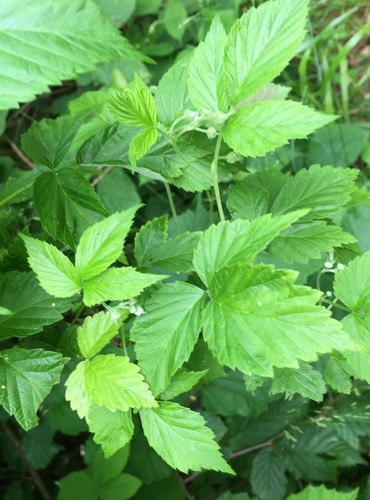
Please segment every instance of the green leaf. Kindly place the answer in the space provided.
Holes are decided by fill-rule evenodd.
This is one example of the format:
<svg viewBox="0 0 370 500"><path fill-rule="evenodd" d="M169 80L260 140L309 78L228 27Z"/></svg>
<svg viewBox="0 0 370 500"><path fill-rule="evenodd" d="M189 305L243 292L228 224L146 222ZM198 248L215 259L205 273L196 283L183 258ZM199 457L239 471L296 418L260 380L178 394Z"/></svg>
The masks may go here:
<svg viewBox="0 0 370 500"><path fill-rule="evenodd" d="M348 374L358 379L364 380L368 383L370 383L370 353L369 355L370 347L369 335L370 327L370 317L361 318L358 314L351 314L344 317L342 323L345 331L349 333L353 339L360 343L363 347L363 351L355 352L350 351L345 353L345 360L344 367Z"/></svg>
<svg viewBox="0 0 370 500"><path fill-rule="evenodd" d="M0 306L0 315L5 316L9 316L13 315L13 311L10 310L10 309Z"/></svg>
<svg viewBox="0 0 370 500"><path fill-rule="evenodd" d="M184 233L174 238L170 239L159 248L156 257L152 261L152 265L177 273L189 272L193 271L193 255L201 237L202 232L195 232L191 233Z"/></svg>
<svg viewBox="0 0 370 500"><path fill-rule="evenodd" d="M131 127L150 128L155 127L156 123L156 110L154 100L146 84L142 81L138 75L135 75L135 85L134 89L126 87L122 89L113 89L108 93L107 100L111 111L117 120L126 125Z"/></svg>
<svg viewBox="0 0 370 500"><path fill-rule="evenodd" d="M275 214L285 213L294 210L305 208L309 208L313 211L309 212L308 218L325 218L339 210L344 205L349 201L351 193L355 186L355 180L358 174L357 170L349 169L335 168L331 166L320 167L319 165L313 165L308 170L304 169L300 170L296 176L290 178L282 187L272 204L271 211Z"/></svg>
<svg viewBox="0 0 370 500"><path fill-rule="evenodd" d="M287 480L285 473L284 460L282 455L277 451L269 447L259 451L253 461L251 477L251 481L253 492L262 500L281 500L284 496L286 488Z"/></svg>
<svg viewBox="0 0 370 500"><path fill-rule="evenodd" d="M159 121L166 126L171 126L174 121L190 106L190 98L187 86L187 80L188 74L187 65L180 61L172 66L161 78L157 87L155 95L155 102ZM176 92L172 91L176 88Z"/></svg>
<svg viewBox="0 0 370 500"><path fill-rule="evenodd" d="M338 392L346 394L350 394L352 389L352 381L350 377L350 370L348 370L344 357L341 359L336 356L332 355L326 364L323 375L325 381L330 387Z"/></svg>
<svg viewBox="0 0 370 500"><path fill-rule="evenodd" d="M99 6L104 14L109 17L113 24L118 27L122 26L132 15L135 9L136 4L136 0L127 0L123 3L119 0L112 0L108 3L104 0L94 0Z"/></svg>
<svg viewBox="0 0 370 500"><path fill-rule="evenodd" d="M225 142L235 151L245 156L252 157L263 156L267 153L287 144L289 139L304 139L315 130L333 121L336 117L319 113L300 103L292 101L275 101L271 100L244 106L227 120L222 132Z"/></svg>
<svg viewBox="0 0 370 500"><path fill-rule="evenodd" d="M160 396L161 399L166 400L170 400L181 394L190 390L197 385L200 380L207 374L207 370L196 372L188 371L184 369L180 369L172 378L171 382L165 390Z"/></svg>
<svg viewBox="0 0 370 500"><path fill-rule="evenodd" d="M358 345L343 331L340 323L330 318L330 312L324 308L315 305L321 294L313 289L294 285L295 273L291 271L275 271L271 266L243 264L226 267L214 275L210 288L211 302L207 305L203 315L203 331L204 337L213 353L219 361L233 369L237 368L245 373L273 377L272 367L286 368L298 368L298 359L309 362L316 360L321 353L330 352L335 348L339 351L359 349Z"/></svg>
<svg viewBox="0 0 370 500"><path fill-rule="evenodd" d="M201 312L204 300L204 291L190 284L179 282L165 284L144 305L146 313L136 319L131 332L131 338L135 343L135 351L142 370L154 394L159 394L169 386L171 378L189 357L193 349L199 335L201 323Z"/></svg>
<svg viewBox="0 0 370 500"><path fill-rule="evenodd" d="M126 445L132 438L134 431L134 427L130 411L125 412L118 410L113 412L102 406L92 403L89 409L87 420L90 432L94 433L94 441L102 446L103 451L106 458L110 457L118 450Z"/></svg>
<svg viewBox="0 0 370 500"><path fill-rule="evenodd" d="M116 356L112 354L95 356L87 365L85 370L86 388L89 398L97 404L105 406L109 410L113 412L117 410L127 411L131 408L156 407L157 403L150 391L148 386L144 381L144 377L139 373L140 369L137 365L130 363L129 358L125 356Z"/></svg>
<svg viewBox="0 0 370 500"><path fill-rule="evenodd" d="M104 17L95 3L87 0L78 0L72 4L66 0L59 1L57 5L51 0L25 3L21 0L16 0L8 4L1 4L0 16L2 20L0 43L1 72L4 76L2 87L2 96L0 100L0 109L16 108L19 102L27 102L33 100L36 94L47 92L49 85L59 85L61 81L74 79L77 74L93 70L98 63L110 60L132 60L145 59L112 25L108 19ZM91 44L91 26L94 26L94 34L99 40L98 44Z"/></svg>
<svg viewBox="0 0 370 500"><path fill-rule="evenodd" d="M146 128L135 137L130 144L129 151L129 158L130 162L135 169L137 165L137 161L141 159L151 148L157 141L158 133L156 127L149 127L151 128Z"/></svg>
<svg viewBox="0 0 370 500"><path fill-rule="evenodd" d="M212 281L214 274L223 267L240 262L246 262L250 261L262 250L284 229L303 216L307 212L301 211L289 214L288 216L271 218L271 213L257 218L251 222L242 220L237 220L233 222L225 221L216 225L212 225L203 235L194 254L193 264L196 271L199 276L206 285L209 285Z"/></svg>
<svg viewBox="0 0 370 500"><path fill-rule="evenodd" d="M87 394L86 383L86 374L88 366L88 361L84 361L79 363L75 369L70 375L65 383L66 387L66 400L70 401L71 409L77 411L78 416L82 419L88 415L90 402L89 395Z"/></svg>
<svg viewBox="0 0 370 500"><path fill-rule="evenodd" d="M230 188L227 200L227 207L235 220L238 218L252 220L267 213L268 209L268 201L269 195L266 190L259 188L247 187L243 182L239 182Z"/></svg>
<svg viewBox="0 0 370 500"><path fill-rule="evenodd" d="M80 471L71 473L59 480L58 484L60 491L59 490L58 500L69 500L72 498L76 497L80 500L94 500L97 498L96 493L97 489L97 485L94 480L86 470L82 470Z"/></svg>
<svg viewBox="0 0 370 500"><path fill-rule="evenodd" d="M168 219L166 215L165 217L155 218L142 226L135 236L135 244L134 255L139 267L149 267L158 257L159 250L164 243L166 242L168 234Z"/></svg>
<svg viewBox="0 0 370 500"><path fill-rule="evenodd" d="M90 227L83 233L77 247L75 264L77 272L82 280L88 280L93 277L98 275L107 269L111 264L115 262L122 253L124 241L131 227L138 205L125 211L111 215Z"/></svg>
<svg viewBox="0 0 370 500"><path fill-rule="evenodd" d="M366 312L370 312L370 251L367 251L366 253L350 262L347 268L341 271L336 273L334 285L334 291L337 298L354 311L358 312L362 311Z"/></svg>
<svg viewBox="0 0 370 500"><path fill-rule="evenodd" d="M8 310L12 311L12 315L0 315L0 338L7 338L15 336L22 337L40 332L44 326L55 323L62 319L62 313L66 312L70 307L69 301L52 297L42 289L36 277L33 273L24 273L10 272L1 276L0 281L0 302L1 306Z"/></svg>
<svg viewBox="0 0 370 500"><path fill-rule="evenodd" d="M80 291L82 286L77 273L71 261L59 250L54 246L45 242L20 234L25 243L28 254L28 261L33 271L35 272L42 287L51 295L64 298L73 296Z"/></svg>
<svg viewBox="0 0 370 500"><path fill-rule="evenodd" d="M59 382L60 376L66 360L58 353L45 351L41 349L22 349L16 348L12 349L3 350L0 355L0 403L9 414L14 416L18 423L26 430L36 426L38 422L36 413L41 403L50 392L53 385Z"/></svg>
<svg viewBox="0 0 370 500"><path fill-rule="evenodd" d="M67 155L75 136L78 130L81 125L81 121L72 116L62 116L56 119L45 119L39 122L34 122L25 134L22 135L22 148L25 152L33 161L36 165L44 165L53 169L59 166L67 163L66 167L74 163Z"/></svg>
<svg viewBox="0 0 370 500"><path fill-rule="evenodd" d="M103 205L100 199L85 177L75 169L71 168L64 168L55 172L48 172L43 174L37 178L34 187L34 201L36 209L44 228L54 239L59 240L73 248L86 228L110 214Z"/></svg>
<svg viewBox="0 0 370 500"><path fill-rule="evenodd" d="M0 194L0 207L6 206L7 204L11 204L20 202L31 198L31 189L35 182L36 178L42 174L42 169L34 168L27 172L17 169L20 176L18 177L8 177L5 186L2 187Z"/></svg>
<svg viewBox="0 0 370 500"><path fill-rule="evenodd" d="M139 204L141 200L131 176L127 175L122 168L115 168L98 183L97 192L105 205L111 213L128 209ZM125 196L121 195L125 192Z"/></svg>
<svg viewBox="0 0 370 500"><path fill-rule="evenodd" d="M136 477L129 474L124 473L109 481L104 483L99 497L103 500L111 500L113 499L126 500L134 496L141 486L142 482Z"/></svg>
<svg viewBox="0 0 370 500"><path fill-rule="evenodd" d="M184 24L187 18L187 11L183 3L179 1L175 0L170 0L166 5L164 12L164 26L168 34L176 40L181 41L186 28Z"/></svg>
<svg viewBox="0 0 370 500"><path fill-rule="evenodd" d="M224 64L227 82L232 104L236 104L254 93L265 84L271 81L280 74L294 55L305 35L305 26L308 9L306 0L279 0L261 5L256 9L251 7L233 26L227 38Z"/></svg>
<svg viewBox="0 0 370 500"><path fill-rule="evenodd" d="M272 387L272 394L275 394L283 392L292 393L299 393L302 397L306 397L318 402L323 400L323 396L326 392L326 387L323 379L320 373L316 371L307 363L301 361L299 364L299 368L276 368L274 371L274 375Z"/></svg>
<svg viewBox="0 0 370 500"><path fill-rule="evenodd" d="M332 251L334 247L356 242L356 238L350 234L345 232L339 226L329 225L323 221L316 221L311 223L296 224L285 230L272 242L268 249L268 253L274 257L289 263L298 262L307 262L311 259L319 259L322 252L328 252Z"/></svg>
<svg viewBox="0 0 370 500"><path fill-rule="evenodd" d="M106 301L123 300L135 297L141 293L144 289L161 280L168 276L162 275L146 274L138 272L133 267L124 267L120 268L111 268L99 275L84 282L84 290L83 301L88 307Z"/></svg>
<svg viewBox="0 0 370 500"><path fill-rule="evenodd" d="M110 312L102 311L86 318L82 326L78 327L78 343L81 353L87 358L91 358L101 350L109 341L112 338L118 334L118 330L122 322L122 318L118 319L114 318Z"/></svg>
<svg viewBox="0 0 370 500"><path fill-rule="evenodd" d="M35 427L27 432L22 443L23 450L29 461L35 469L45 469L57 453L63 449L60 445L56 444L53 439L56 431L49 422L48 420L43 420Z"/></svg>
<svg viewBox="0 0 370 500"><path fill-rule="evenodd" d="M359 491L358 489L345 492L339 492L333 489L327 489L324 485L316 486L310 485L298 494L289 495L288 500L357 500Z"/></svg>
<svg viewBox="0 0 370 500"><path fill-rule="evenodd" d="M224 67L223 60L226 41L226 33L219 16L214 19L204 42L201 42L195 50L188 66L188 87L190 96L193 104L200 112L204 109L212 111L227 111L228 104L227 93L224 77Z"/></svg>
<svg viewBox="0 0 370 500"><path fill-rule="evenodd" d="M233 474L233 470L222 457L212 431L205 424L203 417L197 413L174 403L162 403L158 409L141 409L140 414L144 432L150 445L170 466L188 474L189 469L196 471L203 468Z"/></svg>

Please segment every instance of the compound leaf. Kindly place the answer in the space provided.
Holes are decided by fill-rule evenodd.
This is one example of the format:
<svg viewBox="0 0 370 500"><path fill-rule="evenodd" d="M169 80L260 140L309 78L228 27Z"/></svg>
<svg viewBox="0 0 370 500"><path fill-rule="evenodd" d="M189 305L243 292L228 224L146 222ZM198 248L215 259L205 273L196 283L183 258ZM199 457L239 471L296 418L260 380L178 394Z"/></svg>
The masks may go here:
<svg viewBox="0 0 370 500"><path fill-rule="evenodd" d="M107 269L111 264L115 262L122 253L124 240L128 233L132 224L138 206L134 206L127 210L113 214L88 228L82 235L77 247L75 264L77 272L82 280L87 280L98 275Z"/></svg>
<svg viewBox="0 0 370 500"><path fill-rule="evenodd" d="M59 250L54 246L44 241L42 241L22 235L21 236L25 243L28 254L28 261L31 267L36 274L41 285L50 295L63 298L72 296L80 291L82 286L77 273L71 261Z"/></svg>
<svg viewBox="0 0 370 500"><path fill-rule="evenodd" d="M26 273L10 272L1 276L0 281L0 305L11 311L12 315L0 315L0 338L6 338L15 336L22 337L40 332L44 326L52 324L62 319L62 313L66 312L70 307L70 302L64 299L55 298L46 293L40 285L34 273Z"/></svg>
<svg viewBox="0 0 370 500"><path fill-rule="evenodd" d="M246 105L227 120L222 132L225 142L235 151L245 156L252 157L262 156L288 143L288 139L304 139L315 130L333 121L336 117L319 113L300 103L292 101L282 101L272 100Z"/></svg>
<svg viewBox="0 0 370 500"><path fill-rule="evenodd" d="M131 331L131 339L136 342L135 349L142 370L154 394L159 394L169 385L171 378L175 373L189 357L198 338L201 324L201 314L204 298L204 291L190 284L179 282L166 284L159 290L145 304L145 314L137 318Z"/></svg>
<svg viewBox="0 0 370 500"><path fill-rule="evenodd" d="M144 381L144 377L139 373L140 369L137 365L130 363L129 358L125 356L116 356L112 354L95 356L87 365L85 370L86 388L89 398L97 404L102 405L113 412L117 410L127 411L131 408L156 407L157 403L150 391L148 386Z"/></svg>
<svg viewBox="0 0 370 500"><path fill-rule="evenodd" d="M41 349L17 349L11 349L3 350L0 355L0 403L9 414L14 416L20 425L26 430L36 426L38 423L36 412L42 402L49 393L54 385L59 382L60 376L66 360L58 353L45 351Z"/></svg>
<svg viewBox="0 0 370 500"><path fill-rule="evenodd" d="M172 467L186 473L191 469L197 471L203 468L233 474L233 470L222 457L212 431L205 425L205 421L201 415L177 404L165 402L160 404L160 408L140 410L140 414L144 432L151 447Z"/></svg>

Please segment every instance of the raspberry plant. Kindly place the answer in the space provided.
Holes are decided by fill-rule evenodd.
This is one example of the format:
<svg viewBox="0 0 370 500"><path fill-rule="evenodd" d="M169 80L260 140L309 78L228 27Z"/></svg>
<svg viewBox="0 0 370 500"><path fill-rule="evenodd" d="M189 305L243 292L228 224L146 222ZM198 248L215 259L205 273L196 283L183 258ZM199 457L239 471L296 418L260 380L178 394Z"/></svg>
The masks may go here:
<svg viewBox="0 0 370 500"><path fill-rule="evenodd" d="M185 51L160 78L156 88L149 87L137 73L130 83L85 93L68 103L68 112L57 118L35 121L22 136L21 145L32 169L17 178L10 177L0 194L2 237L0 305L0 403L24 430L50 425L69 434L53 406L58 401L75 434L88 429L93 438L86 445L86 468L65 476L59 483L59 499L75 498L76 490L91 498L131 498L143 483L169 478L172 468L185 475L209 470L224 473L218 493L227 492L236 477L248 470L252 493L259 499L357 498L357 489L343 494L312 486L293 496L307 481L334 482L341 468L363 463L359 439L369 440L368 386L370 382L369 299L370 253L360 255L355 236L341 228L339 212L369 196L356 185L358 170L344 166L312 164L295 172L284 171L290 141L303 139L339 117L321 113L289 96L290 88L273 80L280 76L305 40L308 0L271 0L249 9L229 27L221 15L214 16L204 40L191 51ZM35 77L31 84L13 79L25 68L23 57L15 56L5 62L13 71L3 80L2 110L31 99L50 85L93 69L96 63L117 59L152 62L117 32L93 2L80 0L53 7L50 0L27 2L23 13L14 22L27 27L16 35L30 61L27 71ZM167 207L148 220L137 186L167 193ZM167 4L164 21L171 37L183 36L171 24L171 11L188 16L183 3L174 1ZM135 453L157 464L159 479L135 470ZM0 40L0 54L7 54L7 24L15 6L1 6L5 25ZM96 43L91 44L90 23L96 25ZM255 453L252 465L237 459ZM189 205L176 212L181 198ZM328 293L320 290L323 279Z"/></svg>

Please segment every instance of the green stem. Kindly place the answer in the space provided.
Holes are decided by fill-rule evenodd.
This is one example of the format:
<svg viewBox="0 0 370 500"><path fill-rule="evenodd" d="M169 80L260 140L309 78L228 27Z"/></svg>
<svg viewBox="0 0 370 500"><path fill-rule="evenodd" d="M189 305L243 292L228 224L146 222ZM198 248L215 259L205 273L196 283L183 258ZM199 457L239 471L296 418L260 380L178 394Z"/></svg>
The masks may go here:
<svg viewBox="0 0 370 500"><path fill-rule="evenodd" d="M126 345L126 341L124 331L124 325L122 325L122 327L120 329L122 344L122 348L125 356L128 357L128 354Z"/></svg>
<svg viewBox="0 0 370 500"><path fill-rule="evenodd" d="M213 159L211 165L211 174L212 184L214 189L217 207L221 222L225 220L221 199L219 187L218 182L218 174L217 170L218 164L219 154L222 141L222 136L220 133L217 140Z"/></svg>
<svg viewBox="0 0 370 500"><path fill-rule="evenodd" d="M169 202L171 210L174 220L178 234L182 234L181 228L176 210L173 199L172 192L171 192L169 184L165 181L164 180L164 184Z"/></svg>
<svg viewBox="0 0 370 500"><path fill-rule="evenodd" d="M351 309L348 308L337 303L324 298L320 300L322 301L320 302L324 302L331 305L332 308L333 306L339 309L349 313L352 313Z"/></svg>

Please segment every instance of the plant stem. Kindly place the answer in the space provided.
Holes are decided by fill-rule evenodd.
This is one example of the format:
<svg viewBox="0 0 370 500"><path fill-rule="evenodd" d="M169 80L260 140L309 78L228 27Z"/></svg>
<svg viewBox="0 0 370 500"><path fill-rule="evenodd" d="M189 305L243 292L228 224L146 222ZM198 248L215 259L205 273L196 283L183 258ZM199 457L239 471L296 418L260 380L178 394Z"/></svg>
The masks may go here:
<svg viewBox="0 0 370 500"><path fill-rule="evenodd" d="M324 298L322 298L321 301L331 305L339 309L349 313L352 313L351 309L348 308L337 303Z"/></svg>
<svg viewBox="0 0 370 500"><path fill-rule="evenodd" d="M168 182L164 181L164 184L169 202L171 210L174 220L178 234L182 234L181 228L176 210L173 199L172 193L169 186Z"/></svg>
<svg viewBox="0 0 370 500"><path fill-rule="evenodd" d="M218 164L219 154L222 141L222 136L220 133L217 140L213 159L211 165L211 174L212 184L214 189L217 207L221 222L225 220L225 218L222 205L221 200L220 192L218 182L218 174L217 170Z"/></svg>
<svg viewBox="0 0 370 500"><path fill-rule="evenodd" d="M120 330L122 342L122 348L125 356L128 357L127 349L126 345L126 341L124 331L124 326L123 324Z"/></svg>

